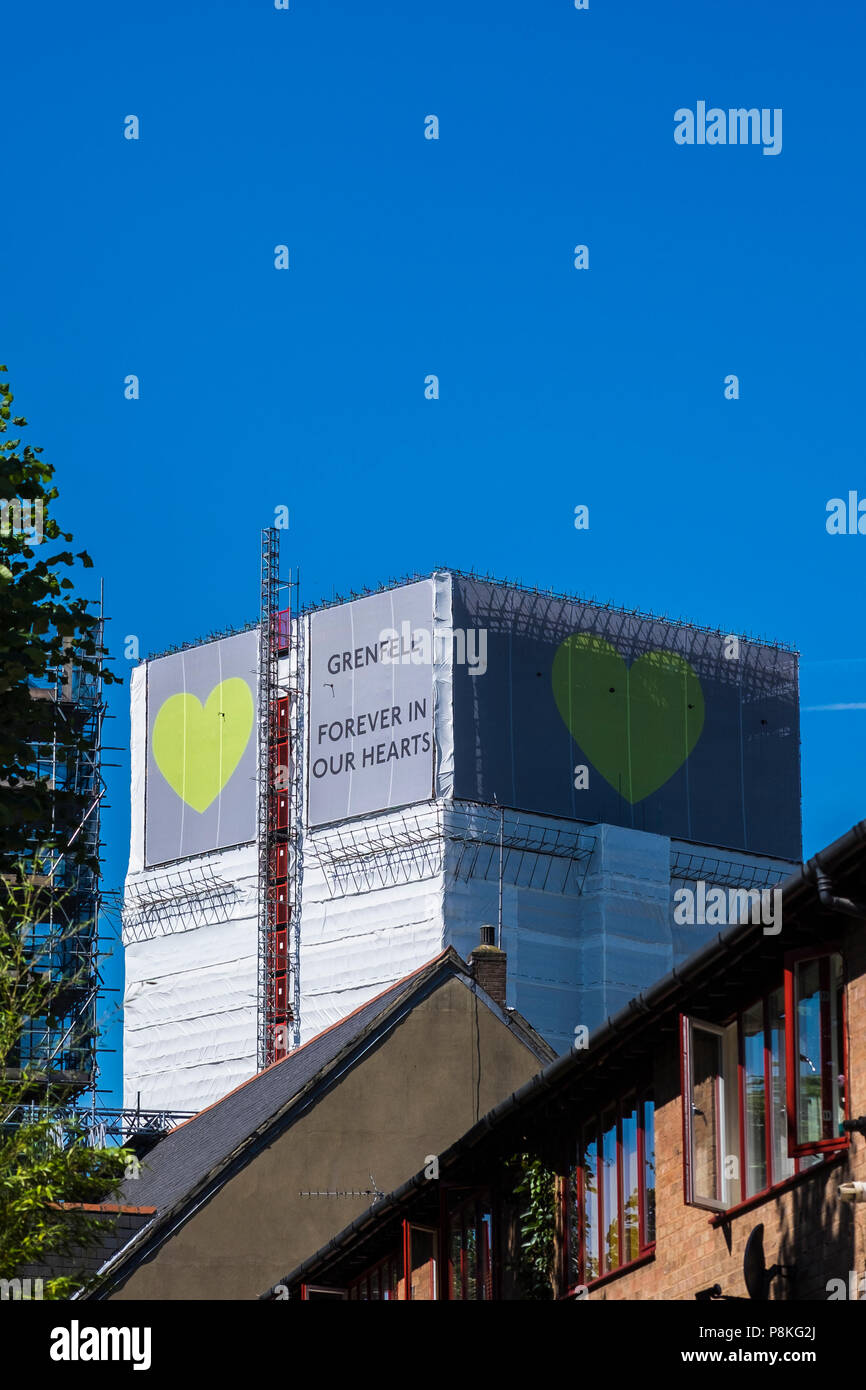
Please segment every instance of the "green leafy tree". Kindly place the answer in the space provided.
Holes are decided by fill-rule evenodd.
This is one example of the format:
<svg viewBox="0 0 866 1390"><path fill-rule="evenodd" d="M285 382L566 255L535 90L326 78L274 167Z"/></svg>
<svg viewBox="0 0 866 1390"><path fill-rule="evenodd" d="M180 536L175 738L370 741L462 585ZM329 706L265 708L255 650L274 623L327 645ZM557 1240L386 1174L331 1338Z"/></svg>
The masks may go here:
<svg viewBox="0 0 866 1390"><path fill-rule="evenodd" d="M101 664L106 651L99 643L99 615L89 611L89 600L71 596L75 585L68 572L78 559L86 569L93 565L86 551L73 552L57 542L71 543L71 534L61 530L50 510L59 493L53 484L54 468L40 458L41 448L21 443L21 437L0 439L0 734L0 873L14 873L19 861L31 857L34 839L49 847L59 843L65 850L68 832L75 823L79 807L75 792L51 787L47 779L33 776L33 745L51 745L57 734L60 717L53 700L33 698L33 688L52 685L60 669L81 672L109 683L118 679ZM0 381L0 437L7 434L10 420L16 431L27 426L25 417L11 415L13 397L8 381ZM85 741L84 733L67 722L60 730L62 744L70 757ZM66 851L74 858L85 860L87 853L83 837Z"/></svg>
<svg viewBox="0 0 866 1390"><path fill-rule="evenodd" d="M11 883L6 879L0 886L0 1279L17 1278L22 1267L36 1265L50 1268L56 1256L78 1256L99 1240L110 1221L80 1207L100 1203L114 1195L135 1156L126 1149L88 1147L85 1135L60 1117L61 1092L45 1083L45 1075L36 1067L16 1066L23 1031L36 1018L49 1028L56 1023L63 995L74 975L58 979L50 966L54 954L69 938L70 928L49 923L42 890L32 883ZM64 1299L87 1281L82 1268L73 1273L44 1279L43 1297ZM21 1119L27 1093L37 1099L42 1113L36 1120Z"/></svg>
<svg viewBox="0 0 866 1390"><path fill-rule="evenodd" d="M90 556L67 548L72 540L51 513L57 493L53 468L39 457L43 450L7 436L10 421L16 432L28 424L22 416L12 417L12 394L7 381L0 381L0 1278L13 1279L29 1264L50 1268L53 1257L81 1252L99 1236L104 1222L80 1207L99 1203L116 1190L132 1155L120 1149L93 1149L61 1114L67 1093L51 1084L60 1069L52 1069L51 1046L36 1049L40 1064L31 1064L24 1034L53 1036L68 1009L70 993L84 981L90 964L81 948L84 923L66 920L54 872L59 862L97 870L93 836L73 835L85 809L76 782L61 775L90 746L92 732L52 695L60 678L72 694L81 678L110 682L117 679L104 668L98 614L90 612L88 601L72 595L74 562L91 569ZM43 1296L62 1298L81 1283L83 1275L59 1275L44 1281ZM60 775L55 779L40 775L37 750L49 746ZM38 1101L40 1118L22 1124L22 1108L28 1100ZM73 1044L85 1044L89 1024L77 1023Z"/></svg>

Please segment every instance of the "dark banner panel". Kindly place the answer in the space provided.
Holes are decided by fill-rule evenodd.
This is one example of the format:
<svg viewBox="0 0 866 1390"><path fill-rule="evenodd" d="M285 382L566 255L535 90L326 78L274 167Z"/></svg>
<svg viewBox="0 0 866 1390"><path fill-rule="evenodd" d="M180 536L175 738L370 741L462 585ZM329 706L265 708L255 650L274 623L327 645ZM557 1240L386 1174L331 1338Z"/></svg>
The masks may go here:
<svg viewBox="0 0 866 1390"><path fill-rule="evenodd" d="M454 661L454 796L594 822L607 822L686 839L795 860L801 856L798 671L796 654L742 638L454 575L451 620L454 631L486 633L486 666Z"/></svg>

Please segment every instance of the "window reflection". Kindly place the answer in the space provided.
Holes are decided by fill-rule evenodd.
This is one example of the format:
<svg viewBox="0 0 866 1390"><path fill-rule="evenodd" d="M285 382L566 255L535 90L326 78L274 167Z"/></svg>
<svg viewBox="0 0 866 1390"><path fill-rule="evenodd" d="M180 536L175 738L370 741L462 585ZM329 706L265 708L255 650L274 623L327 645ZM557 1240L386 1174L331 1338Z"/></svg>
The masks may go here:
<svg viewBox="0 0 866 1390"><path fill-rule="evenodd" d="M568 1228L570 1276L572 1284L587 1283L638 1258L655 1239L655 1169L653 1104L650 1097L633 1094L604 1111L600 1121L584 1127L577 1168L569 1177Z"/></svg>
<svg viewBox="0 0 866 1390"><path fill-rule="evenodd" d="M492 1215L487 1197L474 1195L468 1198L452 1196L448 1222L448 1280L449 1298L453 1300L490 1300L492 1296Z"/></svg>
<svg viewBox="0 0 866 1390"><path fill-rule="evenodd" d="M639 1229L640 1207L638 1154L638 1128L636 1103L633 1098L623 1110L622 1124L622 1261L626 1262L637 1257L639 1250Z"/></svg>
<svg viewBox="0 0 866 1390"><path fill-rule="evenodd" d="M764 1190L767 1185L767 1148L763 1002L759 1001L742 1015L744 1087L746 1182L745 1196L750 1197Z"/></svg>
<svg viewBox="0 0 866 1390"><path fill-rule="evenodd" d="M619 1266L619 1212L617 1158L617 1136L615 1112L606 1112L603 1122L602 1145L602 1179L603 1183L602 1198L605 1237L603 1252L603 1268L605 1272Z"/></svg>
<svg viewBox="0 0 866 1390"><path fill-rule="evenodd" d="M597 1278L600 1272L599 1263L598 1197L597 1145L595 1138L585 1140L583 1160L584 1216L585 1282Z"/></svg>
<svg viewBox="0 0 866 1390"><path fill-rule="evenodd" d="M841 956L836 954L798 963L795 968L797 1137L799 1143L815 1143L841 1136L845 1107L843 1064L844 1053L842 1032L843 1014L842 1000L843 982Z"/></svg>
<svg viewBox="0 0 866 1390"><path fill-rule="evenodd" d="M768 1044L770 1062L772 1157L772 1182L777 1183L793 1175L796 1161L788 1156L787 1112L786 1105L786 1068L784 1022L784 989L780 986L769 995L768 1008Z"/></svg>
<svg viewBox="0 0 866 1390"><path fill-rule="evenodd" d="M655 1224L655 1149L654 1126L654 1107L651 1099L644 1099L643 1106L644 1161L645 1219L646 1226L645 1239L646 1244L654 1242L656 1237Z"/></svg>

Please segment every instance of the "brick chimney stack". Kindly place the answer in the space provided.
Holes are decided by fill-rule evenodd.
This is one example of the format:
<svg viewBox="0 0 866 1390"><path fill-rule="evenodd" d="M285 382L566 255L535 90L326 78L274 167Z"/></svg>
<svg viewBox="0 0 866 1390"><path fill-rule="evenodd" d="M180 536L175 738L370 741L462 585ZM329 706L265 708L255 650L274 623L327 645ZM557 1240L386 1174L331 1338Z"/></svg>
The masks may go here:
<svg viewBox="0 0 866 1390"><path fill-rule="evenodd" d="M507 954L495 945L495 930L493 926L485 925L481 927L481 943L472 950L469 957L469 964L473 977L482 989L504 1010L506 1004Z"/></svg>

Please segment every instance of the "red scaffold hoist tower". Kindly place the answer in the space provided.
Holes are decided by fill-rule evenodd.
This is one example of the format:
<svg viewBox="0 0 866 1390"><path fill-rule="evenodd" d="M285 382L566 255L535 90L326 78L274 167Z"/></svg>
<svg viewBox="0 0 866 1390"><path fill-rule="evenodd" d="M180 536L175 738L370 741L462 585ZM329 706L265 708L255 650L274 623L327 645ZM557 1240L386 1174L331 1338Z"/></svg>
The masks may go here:
<svg viewBox="0 0 866 1390"><path fill-rule="evenodd" d="M260 1069L282 1059L300 1040L299 934L300 930L300 855L299 851L303 724L303 662L297 574L287 581L279 577L279 529L269 527L262 532L259 685L259 957L258 988L258 1064Z"/></svg>

